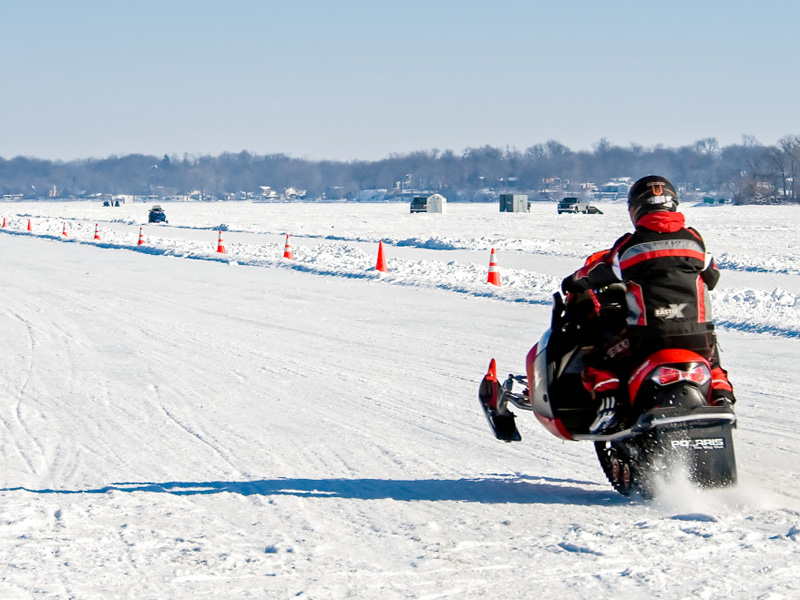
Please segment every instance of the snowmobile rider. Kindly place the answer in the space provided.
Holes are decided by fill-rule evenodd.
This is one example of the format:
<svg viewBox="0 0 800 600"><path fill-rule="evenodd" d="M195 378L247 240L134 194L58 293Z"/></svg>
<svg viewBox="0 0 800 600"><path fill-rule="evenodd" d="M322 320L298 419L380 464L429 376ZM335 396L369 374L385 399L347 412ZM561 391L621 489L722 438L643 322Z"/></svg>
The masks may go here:
<svg viewBox="0 0 800 600"><path fill-rule="evenodd" d="M599 404L597 419L589 427L590 434L611 433L623 426L625 402L620 403L620 396L627 392L620 389L620 377L628 375L643 358L660 349L677 348L692 350L710 361L712 369L712 404L735 403L732 386L720 365L708 291L714 288L720 275L698 231L685 226L685 216L677 211L678 197L673 185L663 176L649 175L635 182L628 193L628 209L635 231L619 238L611 249L563 280L562 291L568 294L578 294L617 283L624 283L628 314L626 326L612 341L586 355L582 372L583 384Z"/></svg>

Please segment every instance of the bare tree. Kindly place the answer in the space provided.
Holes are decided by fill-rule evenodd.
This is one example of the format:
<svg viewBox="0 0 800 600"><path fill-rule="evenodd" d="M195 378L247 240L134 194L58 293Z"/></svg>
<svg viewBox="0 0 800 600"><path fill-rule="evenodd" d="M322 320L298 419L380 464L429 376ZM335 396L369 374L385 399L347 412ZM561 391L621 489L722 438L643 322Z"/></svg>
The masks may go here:
<svg viewBox="0 0 800 600"><path fill-rule="evenodd" d="M789 184L791 177L791 168L789 164L789 159L786 152L779 147L773 146L768 148L765 153L765 162L772 169L776 176L780 181L780 187L782 191L784 199L789 197Z"/></svg>
<svg viewBox="0 0 800 600"><path fill-rule="evenodd" d="M789 135L780 139L778 143L778 147L784 156L788 166L788 173L791 183L791 200L798 201L797 188L795 184L797 174L798 166L800 166L800 136L796 135Z"/></svg>

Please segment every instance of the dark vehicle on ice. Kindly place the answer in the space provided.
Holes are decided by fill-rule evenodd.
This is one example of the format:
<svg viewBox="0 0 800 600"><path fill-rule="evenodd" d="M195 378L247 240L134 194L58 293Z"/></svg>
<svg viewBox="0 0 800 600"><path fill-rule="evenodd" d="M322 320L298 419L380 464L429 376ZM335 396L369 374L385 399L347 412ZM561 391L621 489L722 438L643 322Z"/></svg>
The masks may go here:
<svg viewBox="0 0 800 600"><path fill-rule="evenodd" d="M149 223L168 223L166 216L162 208L158 205L154 205L151 209L149 213L148 220Z"/></svg>
<svg viewBox="0 0 800 600"><path fill-rule="evenodd" d="M412 200L410 207L410 213L428 212L428 196L415 196Z"/></svg>

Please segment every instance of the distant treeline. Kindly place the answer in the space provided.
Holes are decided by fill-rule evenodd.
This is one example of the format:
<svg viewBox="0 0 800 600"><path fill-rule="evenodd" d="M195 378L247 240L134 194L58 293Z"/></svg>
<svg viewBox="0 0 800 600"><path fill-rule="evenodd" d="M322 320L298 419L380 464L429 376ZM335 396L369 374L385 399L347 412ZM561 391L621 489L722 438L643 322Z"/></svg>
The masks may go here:
<svg viewBox="0 0 800 600"><path fill-rule="evenodd" d="M373 189L438 191L452 201L478 201L500 192L527 193L534 199L547 190L581 193L589 182L601 185L615 178L628 177L635 178L650 173L662 174L686 191L715 194L739 203L797 201L799 192L794 188L795 171L800 165L800 136L786 136L773 146L765 146L746 136L741 144L721 147L713 137L678 148L630 146L619 147L602 140L590 151L575 151L554 140L522 150L484 146L463 151L420 151L373 161L312 161L282 155L257 155L245 151L214 156L164 155L160 157L136 154L69 161L54 161L25 157L0 160L0 191L2 195L28 198L84 198L106 193L166 197L201 192L205 199L260 196L266 186L280 194L286 187L306 191L305 199L355 198L360 191Z"/></svg>

